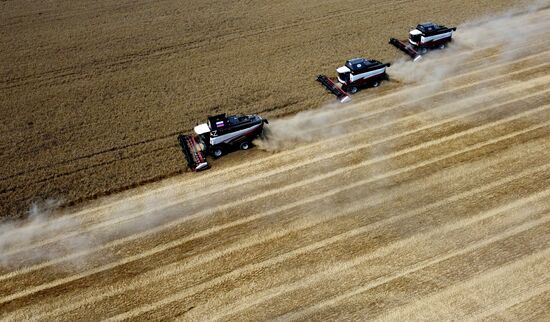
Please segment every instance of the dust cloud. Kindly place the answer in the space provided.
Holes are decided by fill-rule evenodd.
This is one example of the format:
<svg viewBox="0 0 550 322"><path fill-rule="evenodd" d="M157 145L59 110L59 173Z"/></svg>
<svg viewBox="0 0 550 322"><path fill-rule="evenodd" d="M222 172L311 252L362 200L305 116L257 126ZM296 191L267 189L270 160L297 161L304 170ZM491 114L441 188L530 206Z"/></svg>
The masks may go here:
<svg viewBox="0 0 550 322"><path fill-rule="evenodd" d="M93 216L85 217L76 215L60 209L63 201L51 199L34 203L28 212L28 216L23 220L7 222L0 225L0 267L7 269L12 269L41 262L53 260L72 254L86 254L86 256L75 256L64 261L67 268L78 268L87 264L89 260L95 260L101 262L102 258L93 258L87 253L92 249L115 239L140 232L173 220L179 216L187 213L184 208L177 211L155 211L162 205L162 199L154 195L147 195L136 199L124 200L118 203L108 211L99 211ZM162 198L171 198L173 194L170 190L163 194ZM142 213L151 213L143 217ZM190 205L189 210L195 210ZM101 225L100 229L89 229L96 228ZM96 207L101 208L102 203Z"/></svg>
<svg viewBox="0 0 550 322"><path fill-rule="evenodd" d="M336 123L342 116L341 106L336 103L331 103L321 108L311 111L307 111L301 112L291 117L270 121L269 125L265 128L263 137L253 142L259 149L270 151L278 151L294 147L296 144L303 143L312 142L343 134L345 133L345 127L325 126ZM313 130L324 128L327 130L321 132Z"/></svg>
<svg viewBox="0 0 550 322"><path fill-rule="evenodd" d="M78 221L67 219L61 220L57 220L52 217L52 214L61 203L60 200L49 199L44 201L34 203L29 210L27 219L23 221L3 223L0 227L0 266L9 266L11 260L15 260L10 255L13 249L18 248L25 248L35 243L40 240L54 237L75 229L78 225ZM55 248L41 249L43 248L31 248L25 255L25 259L33 262L51 259L66 253L88 248L91 244L91 240L86 237L80 236L76 236L68 243L64 243Z"/></svg>

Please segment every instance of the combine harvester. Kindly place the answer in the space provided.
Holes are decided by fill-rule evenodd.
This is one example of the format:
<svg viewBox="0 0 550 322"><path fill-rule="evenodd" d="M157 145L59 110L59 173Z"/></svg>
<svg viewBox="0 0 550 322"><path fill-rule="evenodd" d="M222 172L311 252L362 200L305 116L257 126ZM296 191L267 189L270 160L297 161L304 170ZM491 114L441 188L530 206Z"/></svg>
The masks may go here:
<svg viewBox="0 0 550 322"><path fill-rule="evenodd" d="M196 135L187 135L179 134L178 140L190 169L194 171L199 171L207 169L210 167L207 161L208 155L218 158L227 153L238 148L245 150L249 149L252 145L252 141L263 133L264 123L268 125L268 121L256 115L233 115L226 117L225 113L214 116L208 116L208 122L195 126L194 131Z"/></svg>
<svg viewBox="0 0 550 322"><path fill-rule="evenodd" d="M424 54L433 49L444 49L452 39L453 32L456 31L456 27L450 28L442 25L438 25L430 22L420 24L409 32L409 39L403 41L393 38L390 39L389 43L393 45L407 54L415 61L420 60Z"/></svg>
<svg viewBox="0 0 550 322"><path fill-rule="evenodd" d="M355 94L360 88L367 87L378 87L381 81L387 79L386 68L391 65L388 63L382 63L376 60L372 60L361 58L355 58L346 61L345 65L336 69L338 75L337 80L338 84L325 75L319 75L317 79L328 91L335 95L340 102L344 103L350 101L351 99L348 94Z"/></svg>

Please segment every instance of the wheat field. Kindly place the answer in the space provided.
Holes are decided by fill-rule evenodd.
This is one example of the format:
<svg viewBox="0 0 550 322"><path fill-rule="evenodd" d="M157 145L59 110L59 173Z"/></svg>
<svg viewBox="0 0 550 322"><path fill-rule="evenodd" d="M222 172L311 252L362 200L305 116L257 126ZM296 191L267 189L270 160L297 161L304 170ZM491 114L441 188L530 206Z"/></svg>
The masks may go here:
<svg viewBox="0 0 550 322"><path fill-rule="evenodd" d="M270 134L251 154L236 153L216 162L212 169L194 176L183 175L59 212L4 226L0 236L0 317L5 320L108 320L232 320L237 321L280 320L462 320L550 320L550 145L550 42L544 38L550 29L550 10L546 6L461 25L452 48L428 56L418 65L405 60L394 63L389 71L392 82L356 97L353 105L328 105L270 122ZM521 37L510 39L502 28L521 29Z"/></svg>

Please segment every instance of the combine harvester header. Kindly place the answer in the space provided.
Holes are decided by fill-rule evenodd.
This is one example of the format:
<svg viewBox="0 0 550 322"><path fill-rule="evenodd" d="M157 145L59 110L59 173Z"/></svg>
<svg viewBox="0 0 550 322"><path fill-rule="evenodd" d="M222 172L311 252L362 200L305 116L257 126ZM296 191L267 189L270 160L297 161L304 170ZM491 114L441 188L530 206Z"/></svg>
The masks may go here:
<svg viewBox="0 0 550 322"><path fill-rule="evenodd" d="M195 171L199 171L207 169L210 167L206 159L205 146L196 136L190 135L185 135L181 134L178 136L178 140L183 152L189 168Z"/></svg>
<svg viewBox="0 0 550 322"><path fill-rule="evenodd" d="M345 103L351 101L351 97L343 90L339 87L328 77L324 75L319 75L316 80L330 92L336 96L338 100L342 103Z"/></svg>

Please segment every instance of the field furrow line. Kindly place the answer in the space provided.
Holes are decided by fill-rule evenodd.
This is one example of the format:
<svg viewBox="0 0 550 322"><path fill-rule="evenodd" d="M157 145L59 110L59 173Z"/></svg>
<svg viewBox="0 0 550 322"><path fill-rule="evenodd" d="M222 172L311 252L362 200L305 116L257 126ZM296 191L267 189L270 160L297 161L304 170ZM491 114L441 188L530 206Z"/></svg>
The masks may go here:
<svg viewBox="0 0 550 322"><path fill-rule="evenodd" d="M77 67L80 69L90 67L94 68L116 64L134 62L136 57L141 58L149 58L149 56L153 56L172 54L179 49L188 50L200 48L207 44L212 43L212 39L207 40L186 42L163 47L153 51L132 53L121 56L94 62L83 65L66 67L61 69L52 70L39 74L26 75L22 77L13 78L9 80L11 82L15 81L23 84L40 81L44 76L48 75L48 78L58 78L67 73L74 74L73 70ZM356 14L367 11L372 11L372 7L368 9L361 9L355 8L351 10L342 10L339 12L331 12L328 16L326 15L281 26L275 26L254 30L250 30L244 33L241 31L218 35L214 40L222 43L245 37L255 36L263 33L277 31L308 24L322 22L326 21L329 17L331 19L352 14ZM544 23L544 17L547 13L545 8L540 8L538 11L529 13L529 17L535 16L541 16L542 23ZM521 13L517 13L515 19L521 19L527 16L526 12ZM538 25L538 23L532 23L525 28L532 28ZM397 3L392 3L391 6L401 3L404 3L408 1L400 1ZM6 84L8 82L1 82Z"/></svg>
<svg viewBox="0 0 550 322"><path fill-rule="evenodd" d="M40 308L36 310L32 310L32 314L19 317L24 318L34 318L41 319L64 313L83 307L88 307L94 303L116 295L153 285L158 285L159 282L171 279L174 276L185 274L185 271L230 253L239 251L257 244L267 242L272 237L278 236L278 232L265 237L253 237L249 240L242 242L235 243L220 251L215 250L196 258L186 259L185 263L179 263L177 262L139 276L132 281L127 281L119 285L112 285L105 289L99 289L89 293L79 294L84 300L74 301L69 305L55 309L48 307ZM424 211L436 208L446 203L456 201L506 184L522 178L529 177L541 171L550 169L549 165L538 167L522 171L518 174L488 184L479 189L469 189L460 194L450 196L441 201L416 209L410 210L416 215ZM389 200L394 199L402 193L393 193L389 194L381 193L379 198L376 194L370 198L368 203L363 203L359 206L353 206L349 209L337 214L328 216L320 220L314 219L316 223L310 224L311 219L307 219L305 224L293 224L291 229L285 228L285 234L289 234L295 231L304 230L318 223L320 223L350 214L377 204L383 204ZM446 180L445 179L449 174L443 178L436 181Z"/></svg>
<svg viewBox="0 0 550 322"><path fill-rule="evenodd" d="M291 28L314 23L324 23L328 18L333 19L336 17L346 16L372 10L370 7L367 9L362 8L360 9L356 8L338 13L331 13L330 15L307 19L296 22L283 25L275 25L270 27L244 31L240 30L238 31L220 35L204 40L179 43L154 49L155 50L140 51L113 58L101 60L55 70L51 70L40 74L27 75L23 77L13 78L6 81L0 81L4 86L0 87L0 90L5 90L44 81L53 80L73 75L85 75L93 71L114 65L142 63L144 59L174 54L178 51L182 50L186 51L200 48L213 43L213 42L224 43L240 39L259 35L270 32L275 32ZM400 3L410 2L411 1L401 0L390 4L383 4L383 6L393 6ZM86 68L91 70L83 72L81 71ZM37 86L44 86L42 83Z"/></svg>
<svg viewBox="0 0 550 322"><path fill-rule="evenodd" d="M177 132L167 133L152 138L148 138L137 142L133 142L122 146L107 148L103 150L95 152L90 153L85 155L43 166L39 166L31 170L30 173L50 168L57 166L61 166L91 158L102 156L109 153L114 153L121 150L126 150L126 149L135 147L142 146L160 141L171 139L177 136L181 132ZM30 172L21 172L7 176L6 176L0 180L10 179L29 173ZM163 149L168 147L172 147L178 145L175 141L170 144L166 144L156 149ZM30 152L21 153L20 157L29 154L34 154L31 150ZM146 151L150 153L153 151Z"/></svg>
<svg viewBox="0 0 550 322"><path fill-rule="evenodd" d="M439 301L443 298L451 298L461 291L465 291L478 285L493 280L509 280L514 278L519 274L531 274L538 271L525 268L532 266L533 262L542 260L548 262L550 254L550 248L544 249L544 251L531 255L505 266L498 267L461 283L452 285L443 290L432 295L418 300L410 304L388 312L378 319L380 321L394 321L405 316L409 318L414 318L414 312L427 312L434 311L429 309L433 304ZM513 298L508 300L481 313L478 318L472 316L472 320L477 320L484 316L494 314L518 303L518 302L513 303ZM547 291L548 285L544 285L541 287L536 287L521 295L520 299L525 297L525 301ZM548 275L542 274L543 278L547 281ZM458 310L454 312L455 316L459 314ZM517 274L509 274L514 270Z"/></svg>
<svg viewBox="0 0 550 322"><path fill-rule="evenodd" d="M420 262L394 274L375 279L362 287L354 289L349 292L347 292L297 312L292 313L284 316L281 320L291 321L306 318L311 314L322 309L333 306L338 305L338 303L350 298L361 294L371 289L428 267L440 263L453 257L462 255L491 244L505 239L538 226L546 224L550 221L550 215L546 215L545 217L527 222L519 226L514 227L496 235L453 252L431 259ZM247 304L247 308L255 304ZM259 299L258 302L265 302ZM547 192L544 196L549 196ZM317 280L314 283L321 281ZM231 312L226 315L231 314Z"/></svg>
<svg viewBox="0 0 550 322"><path fill-rule="evenodd" d="M427 240L438 234L443 234L478 222L497 215L509 210L520 207L542 198L550 196L550 188L543 191L522 199L517 200L508 204L470 218L465 219L445 225L432 230L428 233L418 234L400 241L394 243L381 249L342 264L337 268L326 270L308 278L307 282L302 281L298 283L290 285L287 284L273 290L269 290L270 294L263 297L255 301L246 303L246 306L256 305L269 298L283 294L295 289L303 287L312 283L320 281L325 278L341 271L347 270L362 263L367 260L383 256L412 242L422 240ZM199 285L171 295L153 303L134 309L106 320L109 321L121 321L127 319L135 318L143 314L169 304L206 289L212 286L220 283L224 280L237 278L245 272L240 269L214 279L204 284ZM259 269L261 264L261 266L270 266L281 260L276 261L272 259L267 263L257 263L255 269ZM312 245L307 245L308 252L312 250ZM545 222L549 220L550 216L546 216Z"/></svg>
<svg viewBox="0 0 550 322"><path fill-rule="evenodd" d="M166 146L158 147L141 151L133 152L126 156L120 157L85 165L68 171L61 171L55 174L51 174L50 176L44 177L34 181L29 181L19 185L10 186L0 190L0 195L9 193L15 191L19 189L24 189L30 186L38 184L44 184L56 179L70 176L83 171L88 171L91 169L99 168L119 162L125 160L135 160L140 158L140 157L156 153L165 149L174 147L173 145L168 147Z"/></svg>
<svg viewBox="0 0 550 322"><path fill-rule="evenodd" d="M535 297L540 295L544 293L550 292L550 283L546 282L542 286L535 288L523 293L516 297L511 298L508 300L493 307L467 320L468 322L479 321L489 317L493 315L496 315L520 303L526 302Z"/></svg>

